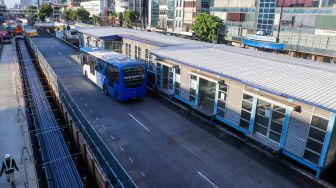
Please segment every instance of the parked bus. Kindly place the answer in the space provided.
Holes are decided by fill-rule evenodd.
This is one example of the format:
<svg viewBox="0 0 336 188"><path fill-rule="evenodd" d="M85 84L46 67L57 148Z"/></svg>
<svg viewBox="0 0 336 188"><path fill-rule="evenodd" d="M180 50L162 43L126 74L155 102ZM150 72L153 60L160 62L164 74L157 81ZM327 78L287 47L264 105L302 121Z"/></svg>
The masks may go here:
<svg viewBox="0 0 336 188"><path fill-rule="evenodd" d="M147 65L141 61L137 60L128 59L127 56L110 51L101 48L93 47L95 48L88 47L86 48L80 48L80 56L83 73L85 76L103 90L106 95L109 95L116 99L121 101L125 101L133 99L139 99L145 97L146 93L147 75Z"/></svg>

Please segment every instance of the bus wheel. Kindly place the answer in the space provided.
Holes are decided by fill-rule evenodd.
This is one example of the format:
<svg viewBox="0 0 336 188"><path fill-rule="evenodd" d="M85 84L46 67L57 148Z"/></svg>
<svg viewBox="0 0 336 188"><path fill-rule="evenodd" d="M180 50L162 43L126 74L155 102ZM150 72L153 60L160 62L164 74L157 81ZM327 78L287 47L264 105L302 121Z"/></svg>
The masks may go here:
<svg viewBox="0 0 336 188"><path fill-rule="evenodd" d="M103 86L103 90L104 94L108 96L109 94L107 90L106 86Z"/></svg>

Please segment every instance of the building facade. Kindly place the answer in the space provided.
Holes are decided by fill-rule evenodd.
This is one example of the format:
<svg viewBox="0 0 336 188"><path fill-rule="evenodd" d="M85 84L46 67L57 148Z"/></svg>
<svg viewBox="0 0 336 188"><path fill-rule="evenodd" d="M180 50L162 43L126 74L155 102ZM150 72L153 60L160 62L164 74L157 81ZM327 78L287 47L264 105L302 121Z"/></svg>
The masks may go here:
<svg viewBox="0 0 336 188"><path fill-rule="evenodd" d="M293 56L330 63L335 61L336 49L336 0L213 0L210 10L211 14L218 16L223 20L225 27L225 42L235 45L246 44L246 46L252 46L263 50L268 48L273 49L279 48L283 53L287 53ZM278 44L261 43L265 38L267 42L274 40ZM260 41L248 41L252 37ZM251 36L256 34L263 37Z"/></svg>
<svg viewBox="0 0 336 188"><path fill-rule="evenodd" d="M195 20L196 15L203 12L209 12L210 0L154 0L149 2L149 8L148 25L148 29L153 30L175 34L177 35L192 36L192 27Z"/></svg>
<svg viewBox="0 0 336 188"><path fill-rule="evenodd" d="M104 2L99 0L95 1L92 1L82 2L81 1L80 6L87 10L90 14L90 16L99 16L104 14Z"/></svg>
<svg viewBox="0 0 336 188"><path fill-rule="evenodd" d="M20 4L22 8L29 6L33 5L32 4L32 1L30 0L20 0Z"/></svg>

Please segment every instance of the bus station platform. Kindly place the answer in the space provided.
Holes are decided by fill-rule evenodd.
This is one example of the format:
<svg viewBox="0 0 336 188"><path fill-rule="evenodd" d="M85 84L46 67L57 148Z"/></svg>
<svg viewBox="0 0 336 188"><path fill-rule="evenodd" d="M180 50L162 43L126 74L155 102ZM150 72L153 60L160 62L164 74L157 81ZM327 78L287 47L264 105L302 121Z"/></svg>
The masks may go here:
<svg viewBox="0 0 336 188"><path fill-rule="evenodd" d="M93 129L99 135L97 139L102 139L103 143L113 155L137 187L288 187L319 187L316 183L305 178L268 156L252 148L246 144L228 135L221 137L216 134L213 127L196 119L192 118L187 114L163 102L161 98L151 95L146 96L143 100L127 102L119 102L107 96L97 87L82 75L82 71L77 51L54 37L41 37L31 38L33 49L52 68L52 76L56 76L60 96L64 91L70 96L66 97L72 100L72 111L79 111L84 117L79 122L90 122L85 129Z"/></svg>
<svg viewBox="0 0 336 188"><path fill-rule="evenodd" d="M15 171L15 180L17 188L30 187L38 187L38 183L36 173L35 166L27 124L25 117L24 101L21 93L20 86L21 82L19 72L19 66L15 59L14 45L4 45L0 63L0 136L0 160L3 161L5 154L9 153L16 162L19 172ZM0 180L0 187L3 188L12 187L10 183L6 182L6 176L4 172Z"/></svg>

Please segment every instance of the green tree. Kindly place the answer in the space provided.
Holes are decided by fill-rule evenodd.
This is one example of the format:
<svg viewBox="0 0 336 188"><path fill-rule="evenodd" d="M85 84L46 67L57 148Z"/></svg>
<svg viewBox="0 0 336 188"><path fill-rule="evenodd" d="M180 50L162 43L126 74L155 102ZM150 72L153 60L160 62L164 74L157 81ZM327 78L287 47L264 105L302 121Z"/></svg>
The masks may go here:
<svg viewBox="0 0 336 188"><path fill-rule="evenodd" d="M99 22L99 17L98 17L95 15L94 14L91 18L91 22L95 25Z"/></svg>
<svg viewBox="0 0 336 188"><path fill-rule="evenodd" d="M196 16L195 23L192 29L194 32L196 38L203 41L210 42L214 42L218 40L218 31L221 26L222 26L222 22L220 18L217 16L210 15L208 14L203 13Z"/></svg>
<svg viewBox="0 0 336 188"><path fill-rule="evenodd" d="M63 11L63 14L66 19L68 19L72 20L71 17L71 15L73 11L72 9L67 9Z"/></svg>
<svg viewBox="0 0 336 188"><path fill-rule="evenodd" d="M47 4L42 4L39 10L39 11L41 14L47 16L45 17L50 17L53 13L53 7L52 9L51 5Z"/></svg>
<svg viewBox="0 0 336 188"><path fill-rule="evenodd" d="M80 21L85 22L87 22L89 20L90 14L87 10L82 7L80 9L79 7L76 11L76 15Z"/></svg>
<svg viewBox="0 0 336 188"><path fill-rule="evenodd" d="M117 12L113 11L112 10L109 14L109 19L111 24L114 25L115 25L116 21L116 20L118 17L119 16Z"/></svg>
<svg viewBox="0 0 336 188"><path fill-rule="evenodd" d="M72 20L77 20L78 16L77 18L77 11L75 10L71 10L69 18Z"/></svg>
<svg viewBox="0 0 336 188"><path fill-rule="evenodd" d="M41 21L45 21L46 15L41 13L40 11L36 13L36 15L40 20Z"/></svg>
<svg viewBox="0 0 336 188"><path fill-rule="evenodd" d="M126 24L127 27L131 28L134 24L136 20L136 15L134 11L130 11L128 10L124 12L124 20Z"/></svg>

